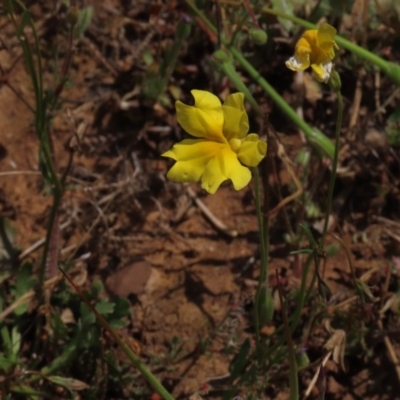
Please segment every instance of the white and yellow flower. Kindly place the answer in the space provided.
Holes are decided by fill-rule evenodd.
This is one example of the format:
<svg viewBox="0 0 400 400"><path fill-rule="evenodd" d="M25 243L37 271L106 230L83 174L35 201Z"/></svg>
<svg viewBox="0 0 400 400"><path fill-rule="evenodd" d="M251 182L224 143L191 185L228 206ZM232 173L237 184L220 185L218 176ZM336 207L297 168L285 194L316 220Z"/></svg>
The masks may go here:
<svg viewBox="0 0 400 400"><path fill-rule="evenodd" d="M336 29L327 23L323 23L318 29L306 30L297 43L295 49L295 54L286 62L286 66L293 71L303 71L311 66L314 75L317 80L325 83L329 81L333 66L332 61L335 55L334 48L339 49L334 40L336 33Z"/></svg>

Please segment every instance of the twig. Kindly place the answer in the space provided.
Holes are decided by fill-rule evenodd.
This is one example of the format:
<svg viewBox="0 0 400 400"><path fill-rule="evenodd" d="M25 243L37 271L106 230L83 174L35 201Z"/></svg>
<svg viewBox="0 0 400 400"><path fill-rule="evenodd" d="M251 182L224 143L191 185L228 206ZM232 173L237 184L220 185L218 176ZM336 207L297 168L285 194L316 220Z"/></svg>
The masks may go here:
<svg viewBox="0 0 400 400"><path fill-rule="evenodd" d="M214 215L206 205L201 201L190 187L188 187L187 192L188 194L210 222L212 223L215 228L227 235L233 238L238 236L238 231L235 230L228 227Z"/></svg>
<svg viewBox="0 0 400 400"><path fill-rule="evenodd" d="M303 191L303 187L301 183L297 177L291 165L291 162L287 155L283 146L278 140L277 142L278 148L277 153L283 162L289 174L294 182L296 187L296 191L289 196L280 201L273 209L268 212L268 216L271 216L279 211L283 207L302 195Z"/></svg>
<svg viewBox="0 0 400 400"><path fill-rule="evenodd" d="M383 340L389 355L389 359L392 363L394 366L399 383L400 381L400 365L399 360L396 354L396 352L394 348L388 335L383 333ZM377 323L379 328L382 332L384 331L383 328L382 319L380 318Z"/></svg>

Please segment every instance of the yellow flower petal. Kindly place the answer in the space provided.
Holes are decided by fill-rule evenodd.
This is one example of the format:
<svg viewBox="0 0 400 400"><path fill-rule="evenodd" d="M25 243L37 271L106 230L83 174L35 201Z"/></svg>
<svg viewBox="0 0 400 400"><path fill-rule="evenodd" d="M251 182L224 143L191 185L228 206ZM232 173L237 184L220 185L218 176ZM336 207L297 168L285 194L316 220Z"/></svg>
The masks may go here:
<svg viewBox="0 0 400 400"><path fill-rule="evenodd" d="M324 65L320 64L312 64L311 67L313 71L313 73L315 77L319 82L324 82L325 84L329 80L333 65L331 62L328 63Z"/></svg>
<svg viewBox="0 0 400 400"><path fill-rule="evenodd" d="M335 44L334 38L336 34L336 29L332 26L326 23L324 23L319 26L316 37L317 45L319 47L326 52L332 52Z"/></svg>
<svg viewBox="0 0 400 400"><path fill-rule="evenodd" d="M203 158L187 161L177 161L171 168L166 175L169 180L182 183L189 182L199 182L207 164L208 164L209 160L208 158Z"/></svg>
<svg viewBox="0 0 400 400"><path fill-rule="evenodd" d="M222 143L226 142L223 133L223 127L224 119L221 102L216 96L207 91L193 90L191 92L195 100L195 106L189 106L179 101L176 102L177 118L179 123L186 132L195 137L208 139Z"/></svg>
<svg viewBox="0 0 400 400"><path fill-rule="evenodd" d="M296 71L304 70L311 65L316 79L321 82L328 82L333 66L331 62L335 55L334 49L337 48L334 38L336 34L336 29L327 23L323 23L318 29L306 30L296 44L295 55L286 62L286 66L290 69Z"/></svg>
<svg viewBox="0 0 400 400"><path fill-rule="evenodd" d="M163 157L169 157L175 160L180 161L186 161L207 156L212 157L216 153L223 147L227 145L216 142L209 141L204 139L185 139L178 143L173 146L172 149L162 154Z"/></svg>
<svg viewBox="0 0 400 400"><path fill-rule="evenodd" d="M297 43L295 49L295 55L285 62L286 67L294 71L302 71L306 69L310 66L310 56L312 49L310 42L312 39L313 33L312 29L304 33Z"/></svg>
<svg viewBox="0 0 400 400"><path fill-rule="evenodd" d="M195 182L199 181L209 161L226 145L201 139L185 139L179 143L175 144L172 149L162 154L162 156L171 158L177 161L167 174L167 178L177 182Z"/></svg>
<svg viewBox="0 0 400 400"><path fill-rule="evenodd" d="M243 141L241 146L238 152L238 157L241 162L245 165L250 167L254 167L258 165L265 156L267 148L267 142L259 140L259 136L256 134L249 134Z"/></svg>
<svg viewBox="0 0 400 400"><path fill-rule="evenodd" d="M232 181L235 190L240 190L246 186L251 180L251 174L248 168L240 164L236 154L231 150L229 146L226 146L211 159L206 168L202 177L202 188L212 194L216 192L222 182L229 179Z"/></svg>
<svg viewBox="0 0 400 400"><path fill-rule="evenodd" d="M296 45L295 50L295 56L301 64L307 64L309 67L310 58L313 52L313 43L315 43L316 30L307 30L299 40Z"/></svg>
<svg viewBox="0 0 400 400"><path fill-rule="evenodd" d="M199 108L212 110L213 109L219 111L221 107L221 102L219 98L210 92L201 90L199 90L193 89L195 90L191 90L191 94L192 94L195 100L195 106Z"/></svg>
<svg viewBox="0 0 400 400"><path fill-rule="evenodd" d="M248 116L245 110L244 105L244 94L240 92L229 95L222 106L224 117L224 125L223 130L225 137L229 140L233 138L244 138L247 134L249 129L249 125Z"/></svg>

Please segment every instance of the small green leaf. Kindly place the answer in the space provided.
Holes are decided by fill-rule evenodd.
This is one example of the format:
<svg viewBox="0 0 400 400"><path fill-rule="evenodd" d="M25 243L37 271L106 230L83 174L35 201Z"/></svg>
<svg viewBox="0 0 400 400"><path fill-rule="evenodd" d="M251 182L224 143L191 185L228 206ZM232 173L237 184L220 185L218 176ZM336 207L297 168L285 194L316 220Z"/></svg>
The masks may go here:
<svg viewBox="0 0 400 400"><path fill-rule="evenodd" d="M77 23L75 27L75 34L78 39L82 39L83 35L88 28L91 22L93 15L93 8L92 6L88 6L79 12Z"/></svg>
<svg viewBox="0 0 400 400"><path fill-rule="evenodd" d="M272 320L274 312L274 301L272 297L270 288L265 285L263 285L260 290L260 295L258 307L258 317L260 326L268 325Z"/></svg>
<svg viewBox="0 0 400 400"><path fill-rule="evenodd" d="M316 240L315 240L311 231L307 224L300 224L300 226L304 231L306 235L309 240L310 245L313 247L318 247Z"/></svg>
<svg viewBox="0 0 400 400"><path fill-rule="evenodd" d="M80 305L80 316L82 323L82 325L86 327L86 328L94 323L96 319L94 315L86 304L82 303Z"/></svg>
<svg viewBox="0 0 400 400"><path fill-rule="evenodd" d="M47 393L40 391L38 391L27 385L24 385L20 384L22 385L17 385L11 386L9 390L13 393L22 394L30 397L23 397L26 398L31 398L31 396L38 396L38 398L46 398L47 394Z"/></svg>
<svg viewBox="0 0 400 400"><path fill-rule="evenodd" d="M10 350L12 347L12 342L10 334L7 326L2 326L0 330L0 333L2 341L2 345L3 347L8 353L9 354Z"/></svg>
<svg viewBox="0 0 400 400"><path fill-rule="evenodd" d="M104 316L113 312L114 310L115 305L107 300L101 300L101 301L97 303L95 307L98 312L102 315Z"/></svg>
<svg viewBox="0 0 400 400"><path fill-rule="evenodd" d="M11 341L12 339L11 346L11 353L17 358L21 345L21 335L19 331L18 330L17 326L15 326L12 328L11 337Z"/></svg>
<svg viewBox="0 0 400 400"><path fill-rule="evenodd" d="M17 34L18 36L22 35L25 28L31 21L31 16L29 11L25 9L24 8L22 15L20 23L18 27L17 28Z"/></svg>
<svg viewBox="0 0 400 400"><path fill-rule="evenodd" d="M293 16L293 7L292 0L273 0L273 9L279 11L288 15ZM286 31L290 31L291 30L293 26L293 22L283 18L278 18L280 24L284 27Z"/></svg>
<svg viewBox="0 0 400 400"><path fill-rule="evenodd" d="M82 390L90 388L89 387L89 385L88 385L84 382L76 379L59 376L48 376L47 379L51 382L57 385L59 385L65 388L69 391L78 391Z"/></svg>
<svg viewBox="0 0 400 400"><path fill-rule="evenodd" d="M32 271L32 264L28 263L24 263L19 269L17 273L16 281L15 285L15 289L13 292L15 301L24 295L30 290L34 288L36 284L36 279L33 278ZM24 303L17 307L14 312L17 315L21 315L25 313L28 308L28 304Z"/></svg>
<svg viewBox="0 0 400 400"><path fill-rule="evenodd" d="M99 280L97 280L92 283L92 284L89 291L86 295L92 300L98 301L97 300L99 299L99 295L104 291L104 287L103 283Z"/></svg>
<svg viewBox="0 0 400 400"><path fill-rule="evenodd" d="M315 251L311 249L301 249L296 251L292 251L291 250L290 255L301 254L311 254Z"/></svg>
<svg viewBox="0 0 400 400"><path fill-rule="evenodd" d="M123 327L124 327L125 323L124 319L130 314L130 305L129 301L125 298L115 298L114 300L113 298L114 308L113 313L109 315L107 319L110 326L114 329L119 329Z"/></svg>
<svg viewBox="0 0 400 400"><path fill-rule="evenodd" d="M241 373L244 369L248 361L248 355L251 347L250 340L247 338L243 343L237 355L232 362L230 366L231 377L232 381L236 379Z"/></svg>
<svg viewBox="0 0 400 400"><path fill-rule="evenodd" d="M394 146L395 147L400 147L400 107L397 107L389 117L387 120L385 129L390 145Z"/></svg>
<svg viewBox="0 0 400 400"><path fill-rule="evenodd" d="M16 364L15 361L5 357L1 354L0 355L0 370L4 372L5 372L10 368Z"/></svg>
<svg viewBox="0 0 400 400"><path fill-rule="evenodd" d="M331 257L337 255L340 250L341 247L339 243L334 243L326 247L326 253L327 257Z"/></svg>

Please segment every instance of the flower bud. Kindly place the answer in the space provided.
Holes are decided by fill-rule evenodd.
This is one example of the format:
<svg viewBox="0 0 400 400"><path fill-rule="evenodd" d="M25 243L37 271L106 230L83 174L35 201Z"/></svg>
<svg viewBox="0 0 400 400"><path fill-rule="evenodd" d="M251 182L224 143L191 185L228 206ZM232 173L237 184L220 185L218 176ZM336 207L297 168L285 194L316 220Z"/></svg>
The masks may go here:
<svg viewBox="0 0 400 400"><path fill-rule="evenodd" d="M341 81L339 73L335 70L333 70L327 83L331 88L333 90L336 92L340 91L341 87Z"/></svg>
<svg viewBox="0 0 400 400"><path fill-rule="evenodd" d="M214 61L221 64L227 62L231 61L231 59L230 55L227 51L223 50L220 49L220 50L215 51L212 56Z"/></svg>
<svg viewBox="0 0 400 400"><path fill-rule="evenodd" d="M266 285L262 285L261 289L258 307L258 316L260 327L267 325L271 322L273 317L274 311L274 303L270 289Z"/></svg>
<svg viewBox="0 0 400 400"><path fill-rule="evenodd" d="M251 29L249 35L250 33L250 38L254 44L259 45L263 45L267 43L268 37L267 33L264 30L260 29Z"/></svg>
<svg viewBox="0 0 400 400"><path fill-rule="evenodd" d="M299 368L303 368L309 365L310 363L310 361L305 349L301 349L296 353L296 357L297 367Z"/></svg>

